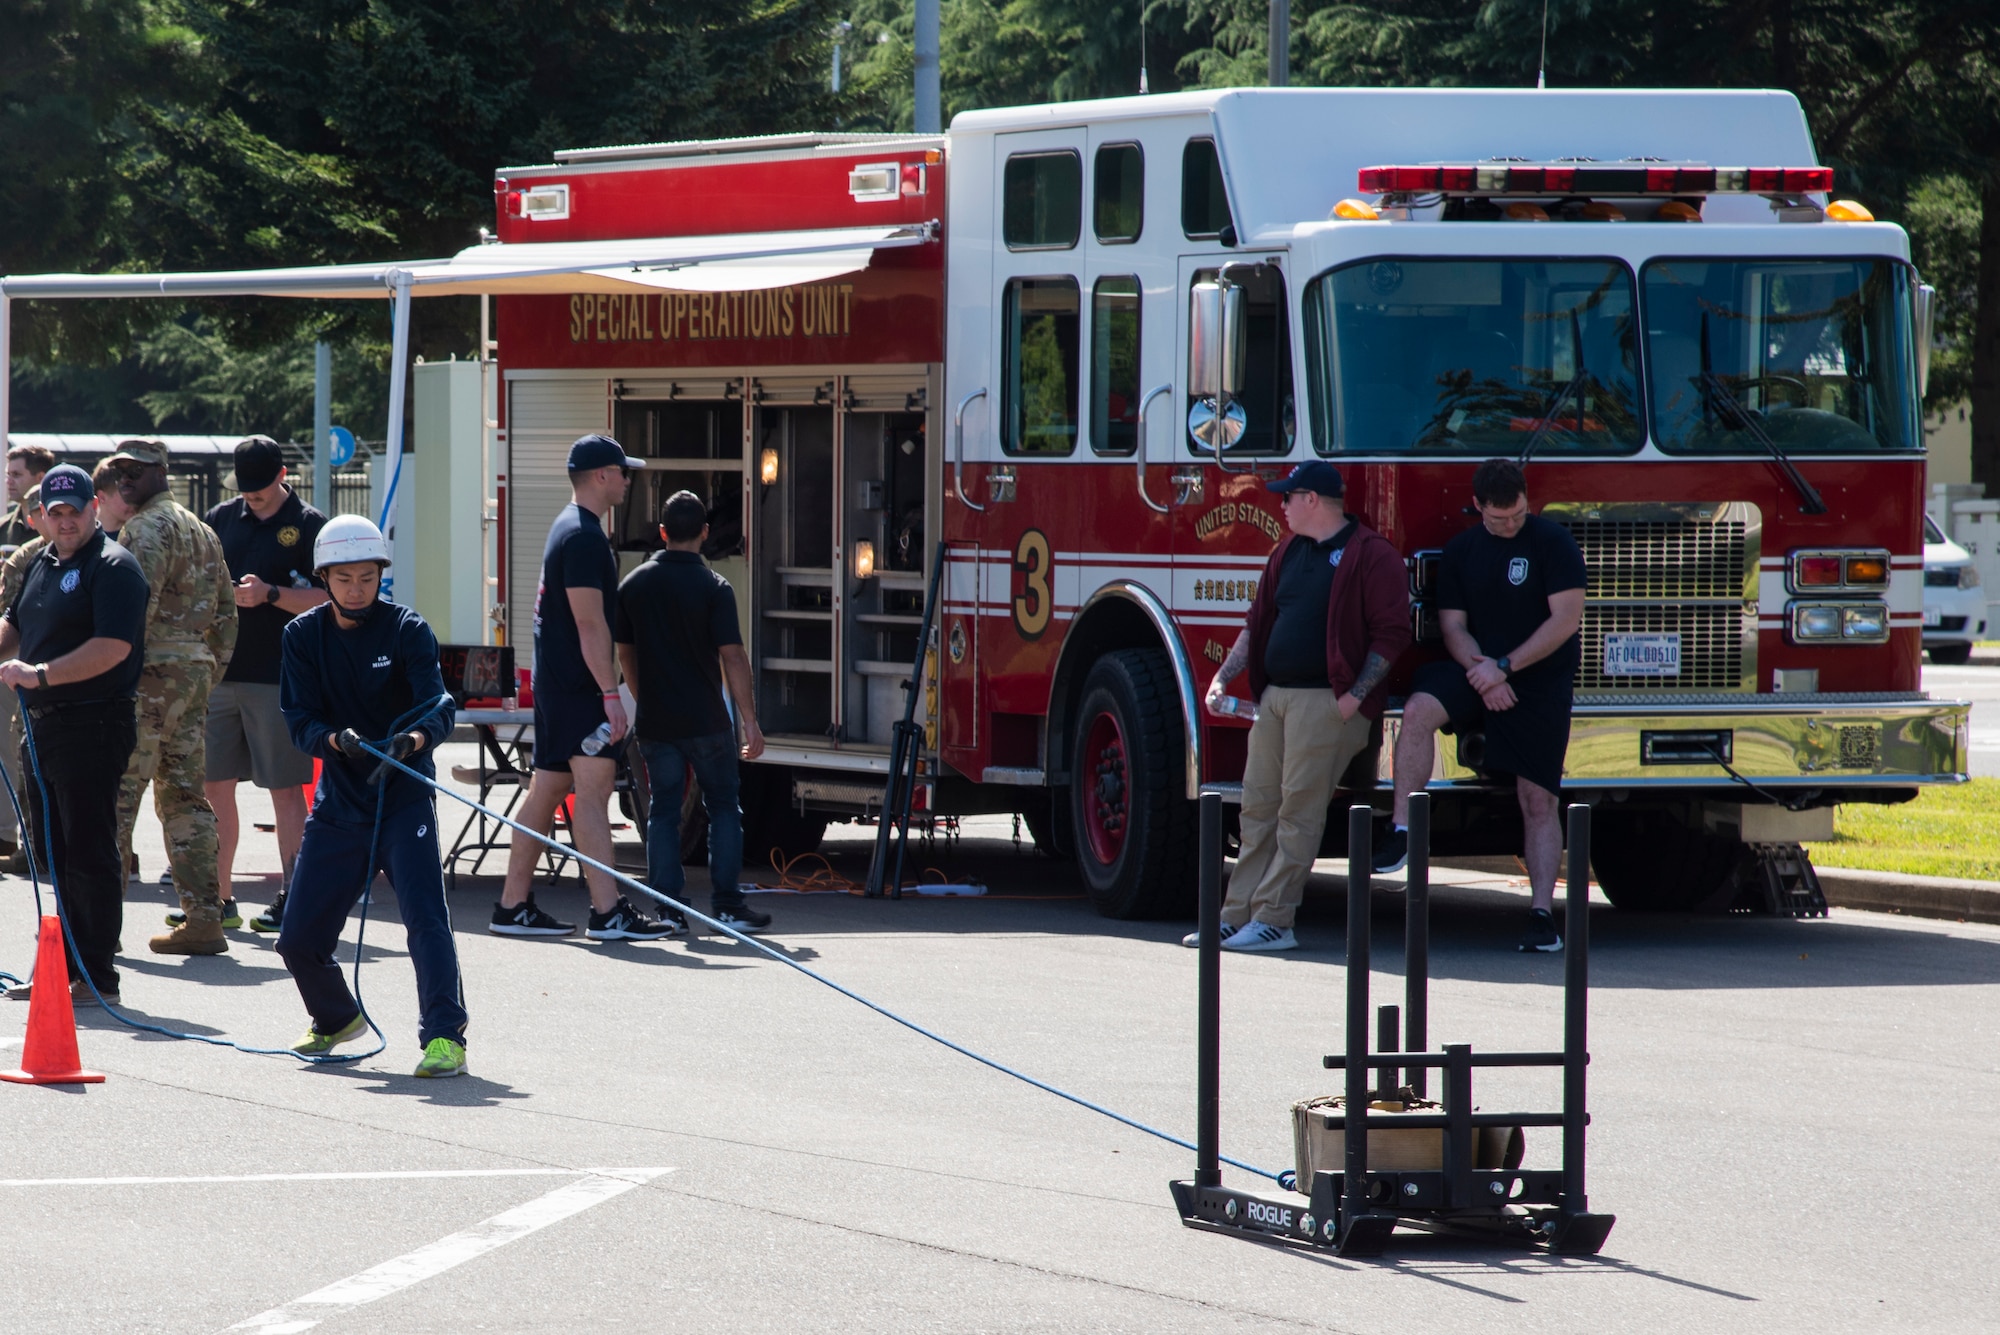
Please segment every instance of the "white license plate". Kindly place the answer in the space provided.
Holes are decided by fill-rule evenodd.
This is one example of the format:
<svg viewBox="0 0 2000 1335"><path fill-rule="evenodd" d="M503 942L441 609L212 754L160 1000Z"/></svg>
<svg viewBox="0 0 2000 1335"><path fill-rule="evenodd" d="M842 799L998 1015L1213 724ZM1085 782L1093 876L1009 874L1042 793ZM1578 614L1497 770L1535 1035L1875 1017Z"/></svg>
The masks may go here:
<svg viewBox="0 0 2000 1335"><path fill-rule="evenodd" d="M1940 628L1942 624L1942 609L1938 607L1924 607L1923 612L1923 626L1927 628Z"/></svg>
<svg viewBox="0 0 2000 1335"><path fill-rule="evenodd" d="M1604 673L1609 676L1674 677L1679 675L1681 649L1679 633L1607 633L1604 637Z"/></svg>

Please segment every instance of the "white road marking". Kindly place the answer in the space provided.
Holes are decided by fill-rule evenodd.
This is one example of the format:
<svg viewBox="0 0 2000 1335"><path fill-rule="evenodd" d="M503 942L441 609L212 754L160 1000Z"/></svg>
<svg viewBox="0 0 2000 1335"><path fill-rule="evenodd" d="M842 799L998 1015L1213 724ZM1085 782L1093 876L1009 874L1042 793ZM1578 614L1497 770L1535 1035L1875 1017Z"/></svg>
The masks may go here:
<svg viewBox="0 0 2000 1335"><path fill-rule="evenodd" d="M595 1169L591 1175L452 1235L252 1317L229 1328L271 1335L297 1335L336 1315L400 1291L621 1194L672 1169L665 1168Z"/></svg>
<svg viewBox="0 0 2000 1335"><path fill-rule="evenodd" d="M467 1177L574 1176L601 1170L584 1170L547 1167L439 1170L409 1170L155 1177L147 1176L45 1179L0 1179L0 1187L120 1186L231 1183L417 1179Z"/></svg>

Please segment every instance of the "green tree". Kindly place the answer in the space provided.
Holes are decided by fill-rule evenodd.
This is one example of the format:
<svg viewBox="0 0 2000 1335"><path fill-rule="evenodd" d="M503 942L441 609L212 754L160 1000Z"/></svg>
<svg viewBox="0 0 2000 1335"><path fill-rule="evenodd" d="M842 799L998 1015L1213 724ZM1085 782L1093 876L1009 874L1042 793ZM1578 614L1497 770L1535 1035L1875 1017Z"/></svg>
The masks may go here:
<svg viewBox="0 0 2000 1335"><path fill-rule="evenodd" d="M838 106L824 84L832 0L569 0L439 0L391 5L380 0L38 0L27 0L0 39L14 38L0 67L0 113L23 127L68 117L80 130L41 138L52 152L10 133L2 142L29 155L43 150L51 190L74 181L73 226L3 253L7 271L249 267L450 254L471 244L493 217L492 172L510 163L547 162L558 147L781 131L830 122ZM18 425L59 401L75 407L102 398L104 366L116 365L132 394L168 393L173 358L219 337L235 349L204 371L215 393L159 400L185 428L216 427L241 411L268 422L289 412L258 360L324 335L355 357L387 335L380 305L266 300L170 307L163 303L16 302L17 349L28 361ZM417 302L413 346L427 355L469 351L478 315L470 299ZM223 383L245 375L243 410ZM90 368L91 392L67 378ZM61 75L54 93L40 89L51 71ZM161 331L171 319L188 337Z"/></svg>

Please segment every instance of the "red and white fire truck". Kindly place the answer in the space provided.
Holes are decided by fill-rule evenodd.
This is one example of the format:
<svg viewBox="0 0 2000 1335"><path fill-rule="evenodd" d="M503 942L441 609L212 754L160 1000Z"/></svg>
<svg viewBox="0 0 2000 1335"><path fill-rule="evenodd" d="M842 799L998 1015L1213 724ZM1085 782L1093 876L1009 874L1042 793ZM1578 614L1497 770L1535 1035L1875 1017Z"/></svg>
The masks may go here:
<svg viewBox="0 0 2000 1335"><path fill-rule="evenodd" d="M525 645L543 535L566 495L562 454L578 433L608 429L648 464L613 532L631 562L653 546L659 501L685 487L712 505L711 561L737 588L769 749L745 780L752 847L810 848L828 822L878 810L938 543L948 555L919 707L924 732L921 808L937 814L1019 811L1047 851L1074 858L1098 908L1119 916L1173 911L1189 897L1197 791L1240 781L1247 728L1199 707L1283 526L1265 481L1302 459L1333 459L1355 510L1407 554L1420 642L1397 673L1441 652L1432 600L1438 548L1471 521L1469 475L1482 458L1528 455L1531 504L1575 534L1591 570L1566 788L1597 805L1597 875L1618 906L1673 909L1723 902L1747 852L1829 837L1837 803L1892 803L1966 776L1967 706L1920 693L1923 452L1918 416L1930 314L1903 232L1834 197L1796 100L1781 92L1227 90L966 113L941 137L829 134L588 149L497 174L498 239L507 249L673 236L706 239L657 289L500 295L496 313L508 469L504 590L512 640ZM1512 793L1481 774L1479 737L1444 748L1432 786L1438 854L1512 853L1520 835ZM1338 799L1386 802L1387 746L1354 766Z"/></svg>

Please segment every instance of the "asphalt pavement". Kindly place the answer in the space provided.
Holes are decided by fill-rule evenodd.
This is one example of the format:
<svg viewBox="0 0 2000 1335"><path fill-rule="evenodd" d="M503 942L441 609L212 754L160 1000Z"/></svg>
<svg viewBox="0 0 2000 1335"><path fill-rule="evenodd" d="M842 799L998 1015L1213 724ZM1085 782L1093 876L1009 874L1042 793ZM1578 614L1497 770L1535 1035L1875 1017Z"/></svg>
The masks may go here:
<svg viewBox="0 0 2000 1335"><path fill-rule="evenodd" d="M81 1013L82 1058L109 1078L87 1088L0 1087L0 1308L11 1328L40 1331L1206 1331L1771 1331L1992 1329L2000 1309L1994 1127L2000 1124L2000 929L1841 911L1814 923L1593 913L1591 1206L1619 1217L1603 1256L1561 1259L1404 1233L1374 1262L1266 1247L1182 1228L1165 1187L1193 1156L984 1068L725 938L645 946L505 940L484 932L496 882L467 878L452 899L471 1021L468 1077L415 1081L415 992L390 892L369 924L362 992L390 1047L356 1067L319 1069L126 1031L100 1012ZM783 953L1000 1060L1182 1136L1194 1126L1194 955L1177 944L1185 923L1111 924L1089 910L1068 870L1015 845L998 819L912 859L991 886L984 899L762 896ZM1299 926L1300 952L1224 960L1223 1150L1272 1170L1291 1164L1290 1103L1338 1087L1318 1059L1341 1045L1343 900L1333 875L1316 876ZM1433 1040L1532 1048L1559 1044L1562 959L1515 954L1525 891L1504 877L1439 890L1434 925ZM271 942L241 932L226 957L185 960L126 954L125 1002L150 1021L267 1044L291 1040L305 1020ZM31 956L32 907L25 882L0 881L0 967L20 971ZM1555 1106L1554 1073L1485 1071L1476 1092L1483 1107ZM1401 898L1374 894L1378 1000L1397 1000ZM242 901L262 904L276 864L269 834L250 832ZM128 946L155 929L167 891L135 885L124 930ZM828 841L835 868L859 876L868 832L845 829ZM0 1002L0 1057L16 1057L27 1006ZM585 907L573 878L538 897L565 918ZM1529 1131L1529 1166L1555 1165L1556 1133ZM139 845L149 876L160 867L158 828L147 821Z"/></svg>

